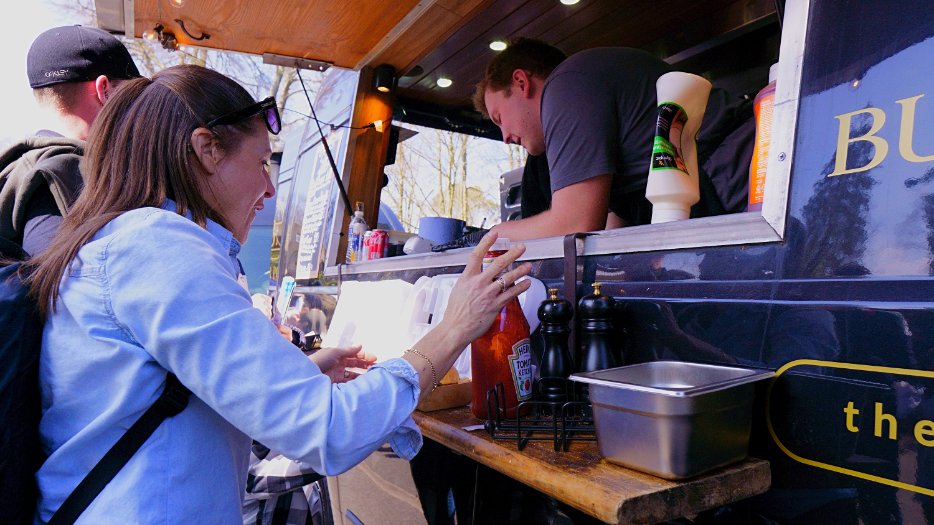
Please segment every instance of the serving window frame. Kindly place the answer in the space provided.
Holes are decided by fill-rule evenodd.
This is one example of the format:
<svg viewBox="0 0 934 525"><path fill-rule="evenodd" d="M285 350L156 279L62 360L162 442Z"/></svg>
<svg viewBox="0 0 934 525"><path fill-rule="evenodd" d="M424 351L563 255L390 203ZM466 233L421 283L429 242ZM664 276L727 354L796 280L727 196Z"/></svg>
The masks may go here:
<svg viewBox="0 0 934 525"><path fill-rule="evenodd" d="M792 171L801 85L802 64L805 52L810 0L789 0L785 7L780 46L771 140L762 212L747 212L665 223L636 226L593 232L583 240L582 256L613 254L752 244L775 243L783 241ZM412 255L348 264L340 264L325 267L324 276L335 276L464 265L470 248L444 252ZM541 260L564 257L562 236L523 241L527 249L521 260Z"/></svg>

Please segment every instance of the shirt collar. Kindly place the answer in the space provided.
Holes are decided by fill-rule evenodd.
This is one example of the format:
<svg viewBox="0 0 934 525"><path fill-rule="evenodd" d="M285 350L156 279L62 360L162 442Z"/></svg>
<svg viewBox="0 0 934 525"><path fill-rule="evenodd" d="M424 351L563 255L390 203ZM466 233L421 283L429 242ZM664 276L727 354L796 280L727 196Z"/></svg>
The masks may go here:
<svg viewBox="0 0 934 525"><path fill-rule="evenodd" d="M235 238L231 232L211 219L207 219L205 229L220 242L223 247L228 250L228 254L233 257L237 256L241 249L241 243ZM166 199L161 208L178 214L177 204L171 199ZM192 219L190 211L186 211L184 216L189 219Z"/></svg>

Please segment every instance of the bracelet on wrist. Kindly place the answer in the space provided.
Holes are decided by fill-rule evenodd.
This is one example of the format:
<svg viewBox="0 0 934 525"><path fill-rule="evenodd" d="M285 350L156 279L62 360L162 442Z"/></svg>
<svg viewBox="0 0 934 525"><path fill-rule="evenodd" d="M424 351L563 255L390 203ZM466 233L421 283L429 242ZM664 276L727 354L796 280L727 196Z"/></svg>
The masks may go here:
<svg viewBox="0 0 934 525"><path fill-rule="evenodd" d="M432 375L432 379L431 392L435 389L440 385L436 369L432 361L425 355L420 352L414 348L410 348L403 353L408 354L410 353L416 355L425 360L428 364L430 368Z"/></svg>

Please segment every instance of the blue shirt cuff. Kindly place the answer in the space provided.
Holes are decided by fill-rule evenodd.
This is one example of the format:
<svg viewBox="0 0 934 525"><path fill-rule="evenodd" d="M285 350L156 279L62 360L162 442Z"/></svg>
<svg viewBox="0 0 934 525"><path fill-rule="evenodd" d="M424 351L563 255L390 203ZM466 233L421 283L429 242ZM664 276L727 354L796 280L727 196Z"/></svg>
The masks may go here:
<svg viewBox="0 0 934 525"><path fill-rule="evenodd" d="M423 441L419 428L410 415L393 433L389 439L389 444L396 454L406 460L411 460L421 448ZM418 374L408 361L400 358L394 358L372 366L382 368L391 374L407 382L412 386L413 398L413 404L417 405L420 394L420 387Z"/></svg>

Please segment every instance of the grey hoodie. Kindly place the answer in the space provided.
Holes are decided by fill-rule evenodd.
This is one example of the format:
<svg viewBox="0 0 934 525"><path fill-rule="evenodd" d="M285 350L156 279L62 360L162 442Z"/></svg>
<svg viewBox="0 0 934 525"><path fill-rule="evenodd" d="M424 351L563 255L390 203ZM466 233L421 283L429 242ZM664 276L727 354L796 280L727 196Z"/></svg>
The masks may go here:
<svg viewBox="0 0 934 525"><path fill-rule="evenodd" d="M79 166L84 150L84 141L62 137L32 136L12 145L0 154L0 256L18 259L27 257L21 246L23 233L27 218L27 205L35 193L45 185L49 188L60 214L64 216L81 189L82 179Z"/></svg>

